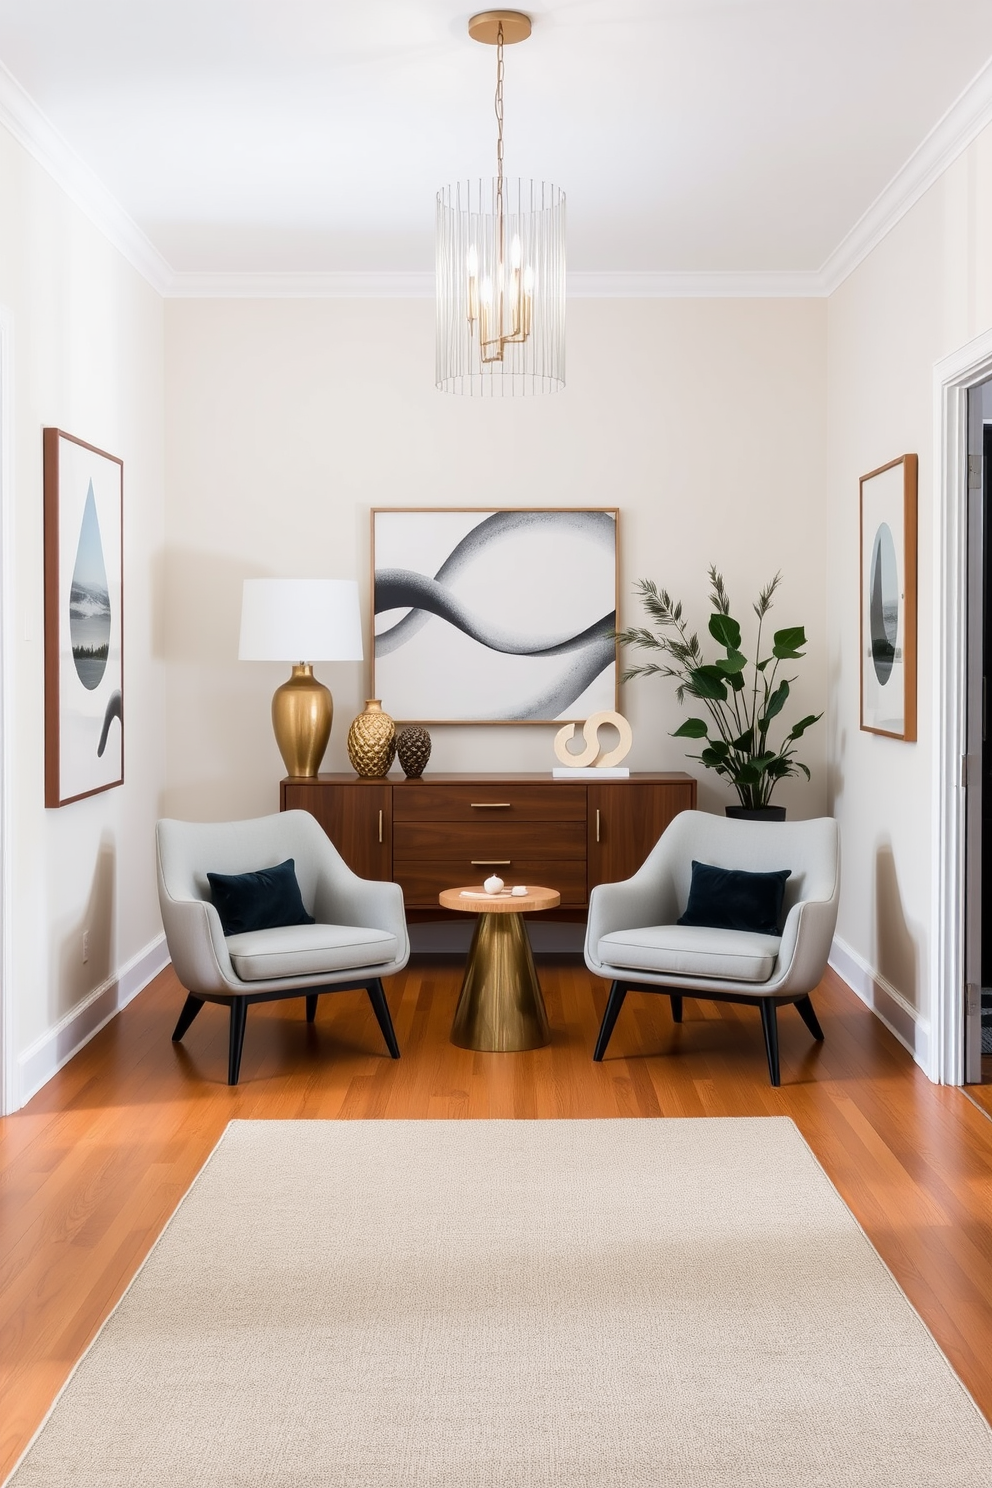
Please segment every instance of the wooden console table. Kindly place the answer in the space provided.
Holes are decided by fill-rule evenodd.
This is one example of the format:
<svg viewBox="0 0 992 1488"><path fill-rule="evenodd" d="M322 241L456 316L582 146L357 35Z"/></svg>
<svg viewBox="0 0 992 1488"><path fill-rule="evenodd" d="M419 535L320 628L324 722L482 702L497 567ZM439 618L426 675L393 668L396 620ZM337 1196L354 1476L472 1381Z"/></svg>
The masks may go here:
<svg viewBox="0 0 992 1488"><path fill-rule="evenodd" d="M544 884L561 892L559 919L584 919L592 886L628 877L639 867L669 822L681 811L696 808L696 780L686 773L639 773L622 779L561 781L545 773L430 773L416 781L397 776L373 781L349 774L328 774L309 779L287 778L281 782L280 809L306 809L317 819L351 868L362 877L399 882L411 921L447 916L438 906L438 894L452 884L478 882L494 869L510 882Z"/></svg>

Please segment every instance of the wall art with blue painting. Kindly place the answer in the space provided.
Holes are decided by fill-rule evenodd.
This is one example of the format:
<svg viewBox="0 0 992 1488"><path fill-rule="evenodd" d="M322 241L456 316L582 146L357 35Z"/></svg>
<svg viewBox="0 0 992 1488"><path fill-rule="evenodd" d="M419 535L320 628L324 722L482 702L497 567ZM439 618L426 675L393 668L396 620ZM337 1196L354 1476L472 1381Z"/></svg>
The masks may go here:
<svg viewBox="0 0 992 1488"><path fill-rule="evenodd" d="M576 720L617 708L617 518L617 509L390 509L372 511L374 643L373 692L393 718L425 722L534 723Z"/></svg>
<svg viewBox="0 0 992 1488"><path fill-rule="evenodd" d="M861 730L913 742L917 735L917 687L916 664L917 620L917 499L918 457L909 453L864 476L861 481Z"/></svg>
<svg viewBox="0 0 992 1488"><path fill-rule="evenodd" d="M123 783L123 461L55 428L44 429L46 766L45 805L53 808Z"/></svg>

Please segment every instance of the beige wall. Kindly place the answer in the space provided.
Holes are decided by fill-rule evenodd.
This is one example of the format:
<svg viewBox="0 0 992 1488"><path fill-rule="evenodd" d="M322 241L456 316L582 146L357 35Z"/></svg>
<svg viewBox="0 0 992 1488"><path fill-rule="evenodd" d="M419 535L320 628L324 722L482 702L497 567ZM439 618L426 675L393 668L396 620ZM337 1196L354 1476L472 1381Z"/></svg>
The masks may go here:
<svg viewBox="0 0 992 1488"><path fill-rule="evenodd" d="M172 301L166 306L167 544L163 568L161 654L168 660L168 812L206 818L274 810L281 768L268 717L269 699L288 669L236 661L242 579L255 575L359 577L367 605L370 507L397 505L607 505L621 508L622 622L640 621L631 582L646 575L684 596L694 623L706 627L706 567L721 566L745 629L758 587L781 567L785 579L773 617L779 624L806 623L809 657L799 665L796 707L807 713L825 708L827 686L824 577L825 305L822 301L734 300L575 301L568 308L568 389L558 397L488 401L441 396L433 387L433 305L426 301L277 301ZM553 728L434 727L433 767L444 769L551 769ZM681 769L687 765L681 744L668 736L681 717L670 684L653 679L628 683L621 702L636 735L630 765L637 769ZM346 728L367 694L364 667L326 664L316 669L335 695L336 717L325 768L346 769ZM812 786L787 784L780 797L799 816L821 813L826 802L825 723L810 733L804 755L815 773ZM732 796L704 771L701 803L718 810Z"/></svg>
<svg viewBox="0 0 992 1488"><path fill-rule="evenodd" d="M91 1019L111 1010L118 973L160 936L151 839L164 773L164 670L154 653L152 626L153 558L162 545L163 453L163 302L8 134L0 130L0 300L10 331L11 487L7 494L13 545L4 570L11 616L8 739L12 805L9 829L12 914L7 930L11 969L12 1049L7 1050L15 1100L52 1072L74 1035L73 1016L101 986L107 995L89 1008ZM126 784L122 787L57 810L44 809L42 427L54 424L123 458L125 469L125 624ZM89 929L89 959L82 962L82 930Z"/></svg>
<svg viewBox="0 0 992 1488"><path fill-rule="evenodd" d="M831 297L828 312L828 617L830 696L831 805L841 824L845 863L838 934L858 968L874 973L888 1014L926 1061L926 1041L935 1006L927 972L931 933L934 722L932 698L935 619L932 566L934 518L934 364L992 325L992 130L986 130ZM859 732L858 554L859 476L906 452L919 454L919 739L913 745Z"/></svg>

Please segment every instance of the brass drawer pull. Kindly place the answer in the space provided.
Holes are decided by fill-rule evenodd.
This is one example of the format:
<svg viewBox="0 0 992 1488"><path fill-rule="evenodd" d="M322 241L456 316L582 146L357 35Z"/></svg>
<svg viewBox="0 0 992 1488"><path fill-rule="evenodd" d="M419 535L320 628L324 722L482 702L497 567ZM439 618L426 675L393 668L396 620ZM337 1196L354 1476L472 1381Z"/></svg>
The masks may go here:
<svg viewBox="0 0 992 1488"><path fill-rule="evenodd" d="M511 809L512 802L488 802L484 803L474 802L470 803L471 809Z"/></svg>
<svg viewBox="0 0 992 1488"><path fill-rule="evenodd" d="M600 810L596 809L596 842L600 843Z"/></svg>
<svg viewBox="0 0 992 1488"><path fill-rule="evenodd" d="M470 866L510 866L512 860L471 860Z"/></svg>
<svg viewBox="0 0 992 1488"><path fill-rule="evenodd" d="M379 828L378 833L378 838L380 845L383 841L383 812L380 808L378 815L379 820L378 824Z"/></svg>

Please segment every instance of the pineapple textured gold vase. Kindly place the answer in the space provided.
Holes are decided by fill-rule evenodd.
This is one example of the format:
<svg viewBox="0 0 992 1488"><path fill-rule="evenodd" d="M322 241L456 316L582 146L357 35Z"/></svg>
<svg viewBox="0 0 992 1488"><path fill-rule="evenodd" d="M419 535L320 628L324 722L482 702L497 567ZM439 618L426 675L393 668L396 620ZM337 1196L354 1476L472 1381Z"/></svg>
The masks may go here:
<svg viewBox="0 0 992 1488"><path fill-rule="evenodd" d="M367 700L364 711L354 719L349 730L347 742L348 756L358 776L369 778L383 777L388 773L396 753L395 725L391 717L382 710L380 699Z"/></svg>

